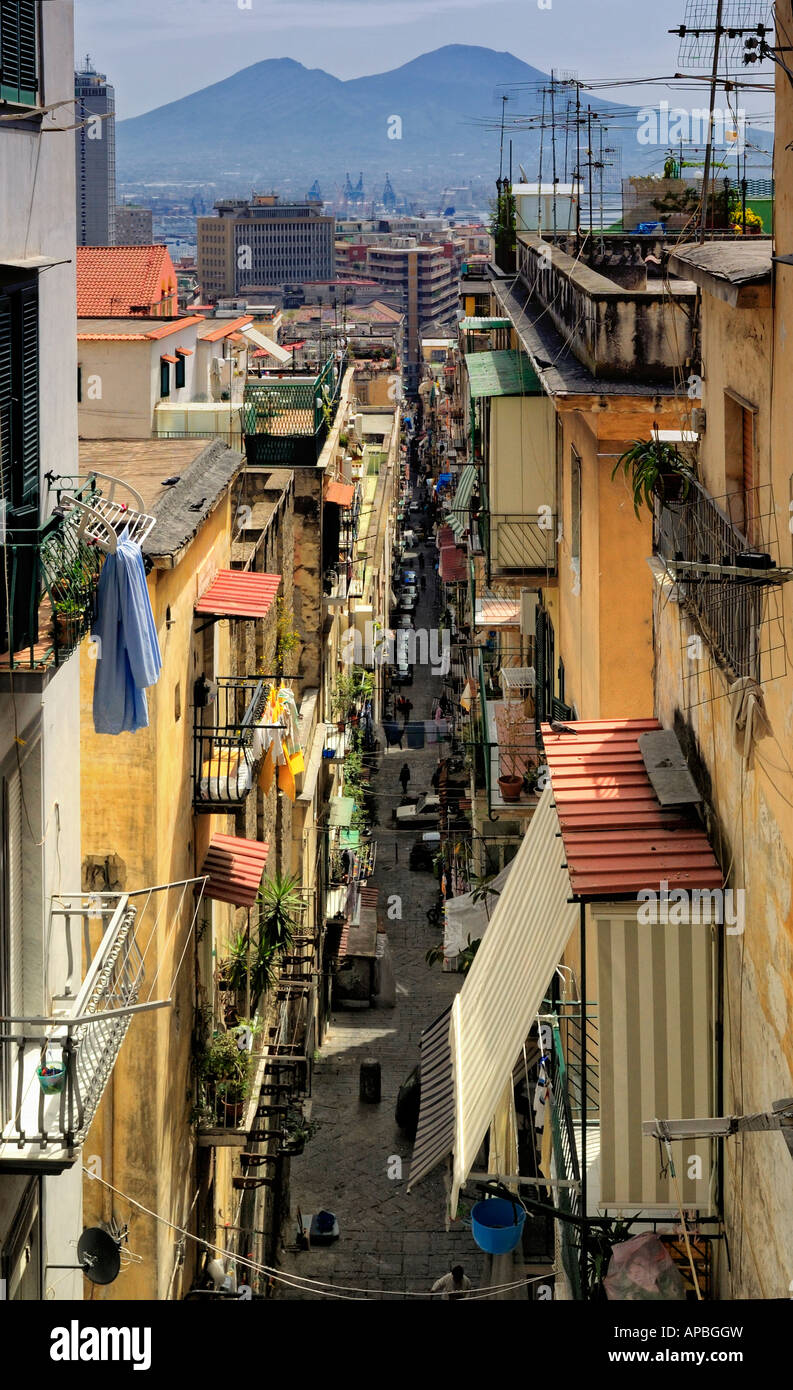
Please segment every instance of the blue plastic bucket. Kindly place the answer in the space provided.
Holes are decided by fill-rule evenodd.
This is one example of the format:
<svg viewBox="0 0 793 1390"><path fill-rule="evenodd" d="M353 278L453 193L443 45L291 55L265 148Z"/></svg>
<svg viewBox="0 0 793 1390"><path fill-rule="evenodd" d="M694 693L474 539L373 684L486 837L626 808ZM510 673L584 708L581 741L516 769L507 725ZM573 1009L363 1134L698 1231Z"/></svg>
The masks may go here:
<svg viewBox="0 0 793 1390"><path fill-rule="evenodd" d="M475 1204L471 1212L472 1231L476 1244L487 1253L496 1255L508 1253L516 1248L520 1240L526 1215L525 1210L508 1200L500 1198L488 1198Z"/></svg>

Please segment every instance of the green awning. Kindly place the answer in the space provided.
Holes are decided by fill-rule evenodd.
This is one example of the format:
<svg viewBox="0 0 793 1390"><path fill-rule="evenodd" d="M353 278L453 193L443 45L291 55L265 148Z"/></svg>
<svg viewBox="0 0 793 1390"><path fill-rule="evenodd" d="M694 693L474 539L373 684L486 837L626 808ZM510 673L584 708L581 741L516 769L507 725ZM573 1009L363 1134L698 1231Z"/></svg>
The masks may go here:
<svg viewBox="0 0 793 1390"><path fill-rule="evenodd" d="M482 331L500 328L509 328L511 325L509 318L490 317L473 317L467 317L462 319L459 326L461 330Z"/></svg>
<svg viewBox="0 0 793 1390"><path fill-rule="evenodd" d="M339 842L342 847L351 848L355 848L359 846L360 840L360 830L342 829L340 833Z"/></svg>
<svg viewBox="0 0 793 1390"><path fill-rule="evenodd" d="M353 797L341 797L333 798L330 803L329 825L333 827L348 827L351 823L355 803Z"/></svg>
<svg viewBox="0 0 793 1390"><path fill-rule="evenodd" d="M469 379L471 398L533 394L542 394L542 388L527 356L516 349L465 354L465 361Z"/></svg>

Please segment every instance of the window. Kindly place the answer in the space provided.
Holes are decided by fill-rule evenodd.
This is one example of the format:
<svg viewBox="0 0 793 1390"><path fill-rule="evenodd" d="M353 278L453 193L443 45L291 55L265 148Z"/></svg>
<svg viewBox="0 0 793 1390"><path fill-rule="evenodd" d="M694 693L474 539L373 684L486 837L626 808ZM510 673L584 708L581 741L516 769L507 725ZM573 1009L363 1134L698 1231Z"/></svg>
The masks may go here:
<svg viewBox="0 0 793 1390"><path fill-rule="evenodd" d="M161 359L160 370L160 395L164 398L169 397L170 393L170 363Z"/></svg>
<svg viewBox="0 0 793 1390"><path fill-rule="evenodd" d="M570 538L571 550L571 557L574 564L578 564L580 572L581 518L581 459L574 446L571 446L571 534Z"/></svg>
<svg viewBox="0 0 793 1390"><path fill-rule="evenodd" d="M36 0L0 0L0 99L19 105L36 106L38 99L38 76L36 14Z"/></svg>
<svg viewBox="0 0 793 1390"><path fill-rule="evenodd" d="M177 363L175 365L175 386L177 389L185 386L186 382L186 375L185 358L179 354Z"/></svg>
<svg viewBox="0 0 793 1390"><path fill-rule="evenodd" d="M745 536L750 545L758 544L758 488L759 484L757 454L757 409L737 395L726 391L725 396L725 485L728 509L731 521Z"/></svg>
<svg viewBox="0 0 793 1390"><path fill-rule="evenodd" d="M82 369L80 364L77 365L77 398L78 404L82 402Z"/></svg>
<svg viewBox="0 0 793 1390"><path fill-rule="evenodd" d="M25 513L25 525L36 526L38 519L39 464L38 309L38 284L34 281L0 288L0 500L11 514Z"/></svg>

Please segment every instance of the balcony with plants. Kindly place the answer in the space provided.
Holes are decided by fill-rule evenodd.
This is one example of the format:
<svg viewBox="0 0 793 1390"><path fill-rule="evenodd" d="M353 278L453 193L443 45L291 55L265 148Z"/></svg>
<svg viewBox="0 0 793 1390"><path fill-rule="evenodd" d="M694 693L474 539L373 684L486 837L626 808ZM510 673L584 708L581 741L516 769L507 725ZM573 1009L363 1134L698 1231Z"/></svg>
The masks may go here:
<svg viewBox="0 0 793 1390"><path fill-rule="evenodd" d="M196 1081L195 1115L201 1144L227 1144L243 1148L252 1132L259 1129L260 1112L272 1090L300 1094L306 1089L306 1052L298 1052L301 1042L313 1052L314 937L303 926L305 904L297 877L277 874L263 881L255 908L246 923L229 938L215 967L212 1003L198 1012L194 1046ZM302 1035L295 1014L302 1015ZM284 1025L285 1003L289 1023ZM293 1005L299 998L302 1008Z"/></svg>

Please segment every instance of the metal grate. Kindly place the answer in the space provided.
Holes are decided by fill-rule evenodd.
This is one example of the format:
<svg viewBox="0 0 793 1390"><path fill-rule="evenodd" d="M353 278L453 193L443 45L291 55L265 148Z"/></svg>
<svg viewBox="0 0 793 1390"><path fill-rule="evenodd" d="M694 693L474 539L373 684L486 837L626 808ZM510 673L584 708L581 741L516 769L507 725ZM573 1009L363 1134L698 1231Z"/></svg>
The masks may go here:
<svg viewBox="0 0 793 1390"><path fill-rule="evenodd" d="M242 412L242 427L246 440L246 450L250 463L267 463L304 464L315 463L336 413L346 360L329 357L318 376L309 378L280 376L246 383Z"/></svg>

